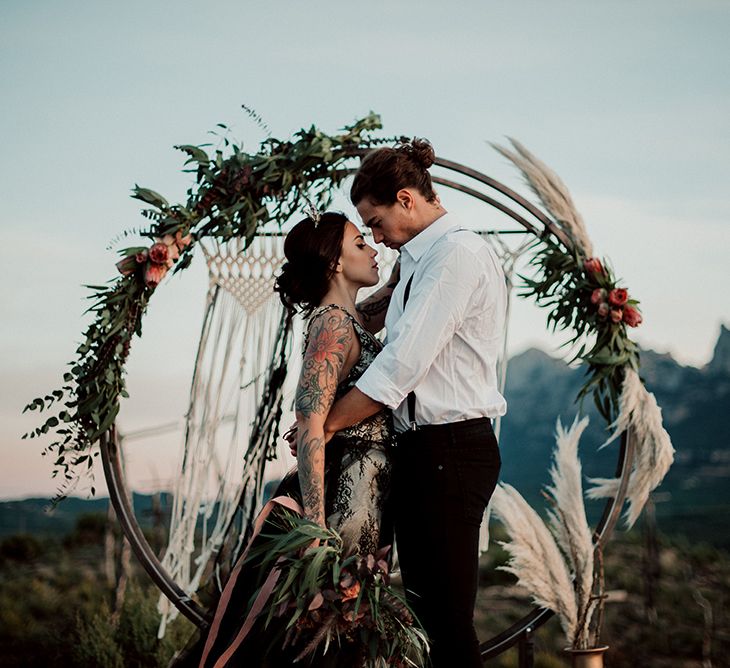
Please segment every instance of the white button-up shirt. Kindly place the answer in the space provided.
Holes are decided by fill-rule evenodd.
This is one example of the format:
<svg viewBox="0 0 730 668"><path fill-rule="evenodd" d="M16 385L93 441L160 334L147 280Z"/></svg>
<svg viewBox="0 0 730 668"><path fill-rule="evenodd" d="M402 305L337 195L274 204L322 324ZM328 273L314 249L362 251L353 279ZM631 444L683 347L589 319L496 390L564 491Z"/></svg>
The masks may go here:
<svg viewBox="0 0 730 668"><path fill-rule="evenodd" d="M396 430L400 432L408 428L407 394L414 389L416 396L416 421L418 425L449 423L477 417L495 417L506 413L506 401L498 390L497 362L503 343L507 294L505 278L501 265L490 247L479 235L460 227L452 215L446 213L401 247L401 278L392 295L385 321L387 334L384 348L356 383L357 388L371 398L393 408ZM403 306L405 287L413 276L407 305Z"/></svg>

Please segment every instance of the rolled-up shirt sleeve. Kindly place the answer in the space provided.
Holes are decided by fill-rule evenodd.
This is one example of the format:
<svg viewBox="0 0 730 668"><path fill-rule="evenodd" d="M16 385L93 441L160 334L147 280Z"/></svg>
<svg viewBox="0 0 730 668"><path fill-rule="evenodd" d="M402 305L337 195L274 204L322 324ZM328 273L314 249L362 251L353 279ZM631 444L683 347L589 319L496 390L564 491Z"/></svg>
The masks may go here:
<svg viewBox="0 0 730 668"><path fill-rule="evenodd" d="M371 398L393 409L400 405L406 396L419 385L436 358L464 319L471 299L480 281L485 280L484 270L475 254L469 249L457 244L445 243L435 252L423 258L416 268L410 294L403 313L388 335L388 343L356 383L358 389Z"/></svg>

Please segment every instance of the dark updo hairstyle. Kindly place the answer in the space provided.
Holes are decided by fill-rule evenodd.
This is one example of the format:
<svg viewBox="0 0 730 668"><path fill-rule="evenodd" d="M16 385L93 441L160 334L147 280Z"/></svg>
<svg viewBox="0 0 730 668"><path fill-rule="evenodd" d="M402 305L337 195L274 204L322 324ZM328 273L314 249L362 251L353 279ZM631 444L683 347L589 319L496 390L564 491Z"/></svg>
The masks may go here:
<svg viewBox="0 0 730 668"><path fill-rule="evenodd" d="M286 259L280 274L276 279L274 289L289 312L293 313L300 309L307 316L318 306L329 289L329 282L333 275L341 255L344 231L348 219L344 214L336 212L322 213L316 227L311 217L306 218L295 225L287 235L284 245L284 252Z"/></svg>
<svg viewBox="0 0 730 668"><path fill-rule="evenodd" d="M355 176L350 194L351 201L356 206L367 197L374 205L389 205L395 203L397 192L404 188L416 188L430 203L436 198L428 168L434 164L435 154L432 145L425 139L414 138L410 141L403 138L394 148L384 147L373 151L364 158Z"/></svg>

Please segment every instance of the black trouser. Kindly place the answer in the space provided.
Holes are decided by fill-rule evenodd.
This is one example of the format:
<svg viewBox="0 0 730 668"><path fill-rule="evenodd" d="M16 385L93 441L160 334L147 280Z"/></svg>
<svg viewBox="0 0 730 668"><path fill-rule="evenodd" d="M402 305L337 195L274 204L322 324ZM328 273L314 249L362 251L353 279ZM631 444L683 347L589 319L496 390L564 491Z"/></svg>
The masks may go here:
<svg viewBox="0 0 730 668"><path fill-rule="evenodd" d="M478 551L479 529L484 511L497 483L501 463L498 446L489 418L480 418L444 425L433 425L400 435L393 456L393 479L392 492L396 542L403 581L409 602L428 634L431 642L431 660L434 668L468 668L482 666L477 639L473 624L473 613L478 582Z"/></svg>

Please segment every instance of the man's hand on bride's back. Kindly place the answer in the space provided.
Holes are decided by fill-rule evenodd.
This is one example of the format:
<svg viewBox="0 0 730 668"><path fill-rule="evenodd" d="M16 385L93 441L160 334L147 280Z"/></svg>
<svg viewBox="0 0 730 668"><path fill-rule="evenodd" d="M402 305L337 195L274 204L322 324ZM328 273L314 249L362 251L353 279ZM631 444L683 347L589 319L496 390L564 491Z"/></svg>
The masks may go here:
<svg viewBox="0 0 730 668"><path fill-rule="evenodd" d="M283 435L283 438L287 443L289 445L292 456L296 457L297 453L297 437L298 431L297 424L296 420L290 427Z"/></svg>

